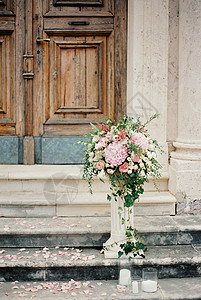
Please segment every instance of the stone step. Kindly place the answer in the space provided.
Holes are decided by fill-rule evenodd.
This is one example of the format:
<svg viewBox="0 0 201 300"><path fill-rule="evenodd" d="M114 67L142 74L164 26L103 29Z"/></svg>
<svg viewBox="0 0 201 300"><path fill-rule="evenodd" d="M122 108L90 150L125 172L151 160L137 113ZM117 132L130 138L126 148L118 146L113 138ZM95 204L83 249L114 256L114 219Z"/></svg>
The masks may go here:
<svg viewBox="0 0 201 300"><path fill-rule="evenodd" d="M106 193L102 192L97 192L92 195L89 193L79 193L74 194L69 192L46 192L42 193L24 192L1 192L0 197L0 216L5 217L42 217L65 216L91 216L93 215L106 216L110 215L110 203L106 199ZM137 200L135 204L135 209L134 211L135 215L175 215L175 210L174 205L175 201L174 197L168 192L146 192L141 196L139 201Z"/></svg>
<svg viewBox="0 0 201 300"><path fill-rule="evenodd" d="M75 280L109 280L118 278L118 259L105 259L104 255L100 253L100 250L88 248L87 249L73 248L56 248L0 248L0 281L10 281L19 280L31 281L44 280L48 281L69 280L72 278ZM132 268L138 275L142 276L142 269L148 267L154 267L157 269L159 278L177 278L200 277L201 273L200 269L201 263L201 245L174 245L170 246L149 246L144 259L140 258L135 258L132 263Z"/></svg>
<svg viewBox="0 0 201 300"><path fill-rule="evenodd" d="M110 217L64 217L42 218L0 218L0 247L53 247L57 246L82 247L97 247L101 248L103 244L110 236ZM137 216L134 218L135 226L144 242L145 245L182 245L201 244L201 216L186 216L151 216L143 217Z"/></svg>
<svg viewBox="0 0 201 300"><path fill-rule="evenodd" d="M0 165L0 216L11 217L35 217L39 216L43 217L58 216L77 216L110 215L110 203L106 200L106 196L109 191L109 183L105 178L105 185L98 179L94 181L93 189L94 193L90 196L87 183L82 180L82 165L35 165L31 166L21 165ZM135 215L175 215L175 198L168 191L168 174L165 172L159 182L160 193L157 192L152 180L145 185L145 192L136 204Z"/></svg>
<svg viewBox="0 0 201 300"><path fill-rule="evenodd" d="M27 299L36 299L43 300L49 299L51 300L56 299L60 300L69 299L89 299L98 300L102 299L106 300L111 299L126 300L124 299L153 300L200 300L200 278L173 278L169 279L159 279L158 284L158 289L156 293L147 293L143 292L137 296L131 293L131 289L128 287L120 291L117 287L117 280L103 281L96 281L94 280L90 281L74 282L73 280L69 281L44 282L46 281L38 282L29 282L23 281L19 282L0 282L0 300L11 299L15 300L20 298Z"/></svg>

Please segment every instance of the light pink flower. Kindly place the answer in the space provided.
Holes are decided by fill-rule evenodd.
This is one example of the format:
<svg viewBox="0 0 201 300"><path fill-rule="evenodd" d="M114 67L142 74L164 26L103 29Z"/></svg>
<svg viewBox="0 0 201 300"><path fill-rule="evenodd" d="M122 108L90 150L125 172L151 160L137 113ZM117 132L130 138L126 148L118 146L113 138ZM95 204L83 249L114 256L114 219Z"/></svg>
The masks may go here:
<svg viewBox="0 0 201 300"><path fill-rule="evenodd" d="M97 167L100 171L101 170L103 169L105 164L104 161L103 162L102 160L97 163Z"/></svg>
<svg viewBox="0 0 201 300"><path fill-rule="evenodd" d="M132 142L136 145L139 146L146 152L148 148L148 141L144 134L143 134L139 132L137 133L136 133L134 137L131 138Z"/></svg>
<svg viewBox="0 0 201 300"><path fill-rule="evenodd" d="M124 162L128 155L126 148L123 146L121 142L114 142L110 144L109 145L109 146L105 148L105 158L106 162L114 166L118 166L122 164Z"/></svg>
<svg viewBox="0 0 201 300"><path fill-rule="evenodd" d="M127 171L128 173L128 168L129 166L127 162L124 163L124 164L119 167L119 171L122 172L126 173Z"/></svg>
<svg viewBox="0 0 201 300"><path fill-rule="evenodd" d="M133 162L139 162L139 156L136 154L135 153L133 160Z"/></svg>

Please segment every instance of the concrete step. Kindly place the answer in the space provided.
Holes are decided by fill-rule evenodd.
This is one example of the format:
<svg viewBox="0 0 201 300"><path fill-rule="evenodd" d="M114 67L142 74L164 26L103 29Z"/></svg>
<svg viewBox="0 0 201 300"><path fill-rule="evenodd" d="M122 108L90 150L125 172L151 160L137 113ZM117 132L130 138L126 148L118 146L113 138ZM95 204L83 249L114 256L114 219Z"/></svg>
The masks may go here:
<svg viewBox="0 0 201 300"><path fill-rule="evenodd" d="M72 278L75 280L103 280L118 279L118 259L105 259L104 255L100 253L100 250L88 248L87 249L73 248L49 248L0 248L0 281L5 281L23 280L28 281L33 280L45 280L49 281L60 280L69 280ZM174 278L201 277L200 265L201 267L201 245L173 245L171 246L149 246L145 259L139 258L134 259L132 263L132 268L138 275L142 276L142 269L148 267L155 267L158 271L158 278Z"/></svg>
<svg viewBox="0 0 201 300"><path fill-rule="evenodd" d="M109 183L105 178L105 185L98 179L94 181L93 195L89 194L87 183L82 180L82 165L35 165L31 166L19 165L0 165L0 216L11 217L25 217L77 216L110 215L110 203L106 200L106 196L109 191ZM152 180L145 185L145 192L136 204L135 215L175 215L175 198L168 191L168 174L165 172L159 182L160 193L156 191Z"/></svg>
<svg viewBox="0 0 201 300"><path fill-rule="evenodd" d="M0 299L4 300L7 299L11 299L15 300L20 298L27 299L37 299L42 300L51 299L49 300L58 299L91 299L95 300L102 299L106 300L111 299L116 299L120 300L127 299L150 300L200 300L200 278L174 278L170 279L162 279L158 281L158 289L156 293L147 293L143 292L137 296L131 293L131 289L127 287L121 290L117 288L117 280L103 281L94 281L96 280L88 281L76 282L72 280L63 282L59 281L53 282L29 282L23 281L19 282L0 282Z"/></svg>
<svg viewBox="0 0 201 300"><path fill-rule="evenodd" d="M171 279L163 279L158 281L158 289L156 293L147 293L143 292L137 296L131 293L131 289L127 287L120 292L120 290L117 286L117 281L90 281L74 282L73 280L68 282L67 281L63 282L59 281L53 282L38 282L40 283L32 282L24 282L0 283L0 295L2 300L7 299L17 299L21 298L26 299L41 299L39 300L48 299L86 299L86 298L95 300L102 299L117 299L121 300L125 299L158 300L190 300L188 299L196 300L200 300L200 278L187 278L189 279L182 278L180 279L175 278Z"/></svg>
<svg viewBox="0 0 201 300"><path fill-rule="evenodd" d="M80 247L97 247L101 248L103 244L110 236L110 217L64 217L42 218L0 218L0 247L53 247L57 246ZM144 242L144 244L148 246L173 245L184 245L201 244L201 215L194 216L186 215L184 216L149 216L145 217L137 216L134 218L135 226Z"/></svg>

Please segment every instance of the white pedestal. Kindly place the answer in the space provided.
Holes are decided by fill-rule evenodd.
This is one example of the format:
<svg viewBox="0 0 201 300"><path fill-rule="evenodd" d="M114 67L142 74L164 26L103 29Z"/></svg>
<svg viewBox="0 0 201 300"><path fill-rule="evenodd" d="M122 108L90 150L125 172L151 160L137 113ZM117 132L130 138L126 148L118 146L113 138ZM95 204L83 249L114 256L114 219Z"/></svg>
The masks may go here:
<svg viewBox="0 0 201 300"><path fill-rule="evenodd" d="M123 201L119 198L116 202L113 198L111 204L111 235L107 242L102 246L106 246L110 249L104 251L105 257L106 258L118 258L118 251L121 250L120 245L119 247L120 244L125 242L126 240L126 236L125 234L127 226L134 226L133 207L127 208L124 207L124 205ZM123 225L119 214L119 207L120 207L124 210L120 212L125 221ZM113 245L113 247L109 247L112 243L117 242L118 245Z"/></svg>

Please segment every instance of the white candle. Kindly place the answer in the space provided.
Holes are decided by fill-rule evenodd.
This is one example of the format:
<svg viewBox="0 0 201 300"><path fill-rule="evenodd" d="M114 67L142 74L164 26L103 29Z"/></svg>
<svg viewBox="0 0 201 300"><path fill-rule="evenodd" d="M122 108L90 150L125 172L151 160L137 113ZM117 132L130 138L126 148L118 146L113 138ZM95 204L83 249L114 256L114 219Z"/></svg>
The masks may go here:
<svg viewBox="0 0 201 300"><path fill-rule="evenodd" d="M138 281L133 281L132 284L132 291L134 294L138 294L139 291L138 286Z"/></svg>
<svg viewBox="0 0 201 300"><path fill-rule="evenodd" d="M131 274L130 270L126 269L121 269L120 271L119 280L119 284L122 285L129 285L131 281Z"/></svg>
<svg viewBox="0 0 201 300"><path fill-rule="evenodd" d="M142 282L142 290L145 292L156 292L157 290L157 281L147 280L143 281Z"/></svg>

